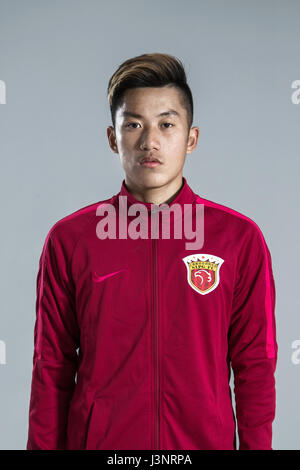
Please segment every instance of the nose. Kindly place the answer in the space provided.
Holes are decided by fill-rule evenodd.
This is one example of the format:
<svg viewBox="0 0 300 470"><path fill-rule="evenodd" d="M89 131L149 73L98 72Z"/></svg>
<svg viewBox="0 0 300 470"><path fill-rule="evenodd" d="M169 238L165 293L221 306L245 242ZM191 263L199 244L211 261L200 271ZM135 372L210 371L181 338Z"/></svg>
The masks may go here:
<svg viewBox="0 0 300 470"><path fill-rule="evenodd" d="M149 150L154 149L159 150L160 146L159 139L157 134L153 129L149 129L144 131L141 137L141 141L140 148L143 150Z"/></svg>

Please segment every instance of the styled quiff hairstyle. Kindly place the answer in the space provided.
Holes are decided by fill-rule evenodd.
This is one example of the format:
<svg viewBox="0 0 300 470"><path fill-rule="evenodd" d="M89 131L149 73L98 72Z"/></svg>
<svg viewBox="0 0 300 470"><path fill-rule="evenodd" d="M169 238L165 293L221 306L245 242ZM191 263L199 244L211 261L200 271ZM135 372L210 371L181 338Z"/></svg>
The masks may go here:
<svg viewBox="0 0 300 470"><path fill-rule="evenodd" d="M191 127L193 120L193 99L191 91L187 83L185 70L181 61L172 55L160 53L147 53L131 58L122 63L110 78L107 90L107 94L113 126L115 128L115 118L117 109L121 106L124 93L127 89L139 87L160 87L169 86L177 88L180 93L181 103L187 112L187 120L188 132Z"/></svg>

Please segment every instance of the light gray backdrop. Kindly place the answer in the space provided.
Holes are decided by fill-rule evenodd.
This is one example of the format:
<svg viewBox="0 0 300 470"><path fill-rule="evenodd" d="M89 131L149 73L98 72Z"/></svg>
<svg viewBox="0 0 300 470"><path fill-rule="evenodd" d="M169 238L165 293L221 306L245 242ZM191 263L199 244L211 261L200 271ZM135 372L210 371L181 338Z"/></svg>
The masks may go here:
<svg viewBox="0 0 300 470"><path fill-rule="evenodd" d="M153 0L108 1L84 0L0 0L0 75L2 95L0 99L1 205L1 255L0 334L2 363L0 367L0 449L24 449L26 445L33 348L33 331L35 319L35 292L38 261L48 229L58 220L83 206L109 197L119 191L124 174L118 156L109 149L105 128L111 124L106 92L109 77L125 59L147 52L167 52L183 60L194 98L195 112L193 125L199 125L200 135L197 149L187 157L184 174L189 184L200 196L228 206L252 218L260 227L270 248L277 291L276 310L278 352L276 417L273 427L273 449L300 449L300 392L299 243L299 145L300 97L292 87L299 79L300 1L252 0L245 1Z"/></svg>

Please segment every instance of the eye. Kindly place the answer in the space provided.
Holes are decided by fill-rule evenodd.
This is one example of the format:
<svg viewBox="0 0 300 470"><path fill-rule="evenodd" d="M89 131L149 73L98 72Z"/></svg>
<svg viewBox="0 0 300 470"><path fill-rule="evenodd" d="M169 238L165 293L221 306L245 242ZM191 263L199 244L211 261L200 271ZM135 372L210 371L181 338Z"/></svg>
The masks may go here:
<svg viewBox="0 0 300 470"><path fill-rule="evenodd" d="M140 124L139 123L133 122L129 123L125 126L128 127L129 127L136 124Z"/></svg>
<svg viewBox="0 0 300 470"><path fill-rule="evenodd" d="M166 122L162 124L165 124L163 125L167 124L173 126L174 126L172 123ZM169 127L168 126L168 128L169 128Z"/></svg>

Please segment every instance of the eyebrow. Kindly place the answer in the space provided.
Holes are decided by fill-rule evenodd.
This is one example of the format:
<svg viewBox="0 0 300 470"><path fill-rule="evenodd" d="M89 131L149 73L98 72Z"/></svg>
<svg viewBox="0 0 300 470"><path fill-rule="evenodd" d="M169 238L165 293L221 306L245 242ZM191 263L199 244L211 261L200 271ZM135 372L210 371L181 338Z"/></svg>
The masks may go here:
<svg viewBox="0 0 300 470"><path fill-rule="evenodd" d="M157 117L172 115L174 115L180 117L180 113L173 109L169 109L169 110L163 112L156 116ZM123 114L123 116L128 117L143 118L143 116L137 113L136 113L129 111L124 111Z"/></svg>

